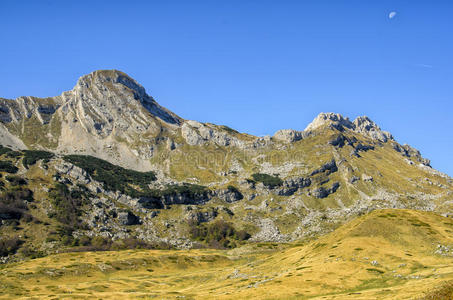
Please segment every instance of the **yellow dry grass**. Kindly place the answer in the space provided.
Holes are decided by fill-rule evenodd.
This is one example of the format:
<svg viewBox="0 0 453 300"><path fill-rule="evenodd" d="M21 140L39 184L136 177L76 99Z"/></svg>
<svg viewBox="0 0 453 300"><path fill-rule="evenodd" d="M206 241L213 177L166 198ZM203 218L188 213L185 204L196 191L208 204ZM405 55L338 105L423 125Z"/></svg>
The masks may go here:
<svg viewBox="0 0 453 300"><path fill-rule="evenodd" d="M256 244L228 251L202 249L177 251L167 250L139 250L58 254L43 258L3 266L0 270L0 299L123 299L267 299L410 299L421 296L424 292L453 278L453 258L435 253L438 245L453 245L453 220L432 213L409 210L388 209L375 211L352 221L319 239L303 244L289 244L282 248L271 244Z"/></svg>

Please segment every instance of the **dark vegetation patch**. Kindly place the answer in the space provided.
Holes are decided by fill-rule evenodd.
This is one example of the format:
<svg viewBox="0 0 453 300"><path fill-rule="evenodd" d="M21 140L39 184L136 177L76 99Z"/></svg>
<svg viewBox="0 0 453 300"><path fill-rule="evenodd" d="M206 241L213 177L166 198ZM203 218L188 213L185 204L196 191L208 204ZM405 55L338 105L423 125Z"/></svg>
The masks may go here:
<svg viewBox="0 0 453 300"><path fill-rule="evenodd" d="M6 157L13 158L20 157L22 154L22 152L13 150L7 147L0 145L0 155L6 154Z"/></svg>
<svg viewBox="0 0 453 300"><path fill-rule="evenodd" d="M23 243L24 242L17 237L10 237L12 238L7 237L3 237L1 238L0 239L0 257L3 256L7 256L11 254L15 254L20 247Z"/></svg>
<svg viewBox="0 0 453 300"><path fill-rule="evenodd" d="M239 245L243 241L250 239L250 234L243 230L236 230L234 226L230 223L223 220L218 220L211 223L205 224L200 225L195 223L190 223L190 232L191 236L194 240L199 241L206 243L210 247L220 249L234 248Z"/></svg>
<svg viewBox="0 0 453 300"><path fill-rule="evenodd" d="M0 220L18 220L23 217L27 216L27 221L31 221L30 215L26 214L27 209L28 211L27 202L33 202L33 192L27 188L20 186L13 186L5 190L0 193Z"/></svg>
<svg viewBox="0 0 453 300"><path fill-rule="evenodd" d="M50 201L54 209L54 211L49 214L49 217L54 218L62 224L57 228L58 235L66 239L63 243L68 244L72 243L72 232L78 229L83 229L86 227L80 219L82 212L82 206L88 203L89 198L92 196L88 190L83 186L78 186L70 191L65 184L57 183L49 192Z"/></svg>
<svg viewBox="0 0 453 300"><path fill-rule="evenodd" d="M0 171L2 172L13 173L11 174L17 173L18 169L11 161L5 160L1 160L0 163Z"/></svg>
<svg viewBox="0 0 453 300"><path fill-rule="evenodd" d="M13 150L7 147L5 147L1 145L0 146L0 155L6 154L7 153L13 151Z"/></svg>
<svg viewBox="0 0 453 300"><path fill-rule="evenodd" d="M115 191L119 191L132 197L139 197L142 193L135 188L134 185L140 187L142 191L148 190L148 184L152 181L156 180L156 176L154 172L141 172L120 167L112 164L104 160L90 156L80 155L68 155L63 158L69 162L83 169L95 180L103 183L105 189Z"/></svg>
<svg viewBox="0 0 453 300"><path fill-rule="evenodd" d="M410 224L417 227L428 227L429 229L430 225L420 220L416 219L411 219L407 220L412 223Z"/></svg>
<svg viewBox="0 0 453 300"><path fill-rule="evenodd" d="M318 243L314 245L313 250L319 248L325 247L327 244L323 243Z"/></svg>
<svg viewBox="0 0 453 300"><path fill-rule="evenodd" d="M207 199L209 190L203 186L185 183L180 185L169 185L164 189L150 189L148 185L157 179L154 172L141 172L120 167L112 164L104 160L90 156L80 155L68 155L63 158L69 162L83 169L95 180L101 182L106 190L117 191L135 198L141 198L142 205L147 208L162 208L168 204L174 204L170 198L177 195L181 195L188 200ZM190 203L176 203L179 204L192 204Z"/></svg>
<svg viewBox="0 0 453 300"><path fill-rule="evenodd" d="M22 186L27 184L27 182L24 178L17 176L10 176L8 175L4 178L13 186Z"/></svg>
<svg viewBox="0 0 453 300"><path fill-rule="evenodd" d="M385 272L379 269L373 268L368 268L365 270L372 272L376 272L380 274L382 274Z"/></svg>
<svg viewBox="0 0 453 300"><path fill-rule="evenodd" d="M131 249L154 249L169 250L174 248L171 245L164 242L156 242L152 243L141 240L134 237L126 238L113 241L112 239L98 236L92 237L84 236L73 239L70 245L72 248L66 250L66 252L74 252L97 251L111 251Z"/></svg>
<svg viewBox="0 0 453 300"><path fill-rule="evenodd" d="M227 188L229 192L236 193L240 193L240 192L235 186L229 185L228 184Z"/></svg>
<svg viewBox="0 0 453 300"><path fill-rule="evenodd" d="M140 197L139 203L146 208L153 209L157 209L164 208L165 205L180 204L192 204L201 203L208 200L209 194L209 190L205 187L200 185L184 183L180 185L167 185L165 189L149 189L147 188L143 191L137 193L136 196Z"/></svg>
<svg viewBox="0 0 453 300"><path fill-rule="evenodd" d="M151 194L158 197L162 197L174 195L184 195L189 197L190 198L194 198L198 197L203 196L208 192L207 188L203 186L194 184L185 183L181 185L168 185L165 189L161 190L150 190Z"/></svg>
<svg viewBox="0 0 453 300"><path fill-rule="evenodd" d="M253 176L252 177L255 182L261 182L266 186L270 188L274 188L275 187L280 186L283 184L283 180L278 177L279 176L274 176L266 174L260 173L256 173L251 175Z"/></svg>
<svg viewBox="0 0 453 300"><path fill-rule="evenodd" d="M6 157L9 158L18 158L22 156L23 154L22 152L18 151L17 151L11 150L13 151L8 151L10 152L6 153Z"/></svg>
<svg viewBox="0 0 453 300"><path fill-rule="evenodd" d="M54 157L54 154L50 152L38 150L25 150L24 152L24 156L22 160L22 163L24 167L28 169L29 166L33 165L39 160L44 160L44 162L48 162L50 159Z"/></svg>

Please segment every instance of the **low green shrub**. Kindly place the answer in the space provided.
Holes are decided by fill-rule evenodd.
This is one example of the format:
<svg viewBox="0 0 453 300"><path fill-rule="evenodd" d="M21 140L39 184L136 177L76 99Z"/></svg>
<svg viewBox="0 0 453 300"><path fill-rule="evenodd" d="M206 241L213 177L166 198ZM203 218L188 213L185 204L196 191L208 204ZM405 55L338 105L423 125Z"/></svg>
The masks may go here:
<svg viewBox="0 0 453 300"><path fill-rule="evenodd" d="M9 237L0 238L0 256L7 256L11 254L15 254L16 252L20 247L23 243L24 242L17 237L7 238Z"/></svg>
<svg viewBox="0 0 453 300"><path fill-rule="evenodd" d="M62 224L58 228L59 235L64 236L71 236L74 230L83 228L84 226L79 217L82 213L81 207L86 204L91 195L86 191L79 187L70 191L66 185L58 182L49 192L50 201L54 209L54 213L49 216L53 217Z"/></svg>
<svg viewBox="0 0 453 300"><path fill-rule="evenodd" d="M13 162L6 160L1 160L0 163L0 170L1 172L5 172L14 174L18 172L18 168L11 163Z"/></svg>
<svg viewBox="0 0 453 300"><path fill-rule="evenodd" d="M184 183L180 185L168 185L165 189L161 190L149 190L150 195L154 197L170 196L175 195L184 195L190 198L193 198L205 196L208 191L208 189L204 186L194 184Z"/></svg>
<svg viewBox="0 0 453 300"><path fill-rule="evenodd" d="M165 250L174 249L171 245L163 242L153 243L148 242L132 237L117 240L113 241L111 238L107 238L99 236L96 236L91 238L87 236L83 236L73 240L72 246L78 246L69 249L66 251L104 251L134 249L161 249Z"/></svg>
<svg viewBox="0 0 453 300"><path fill-rule="evenodd" d="M63 158L69 162L83 169L95 180L103 183L105 189L122 192L133 197L136 197L140 195L140 191L132 186L138 186L143 190L148 189L148 184L156 179L156 176L154 172L141 172L120 167L112 164L104 160L90 156L82 155L68 155Z"/></svg>
<svg viewBox="0 0 453 300"><path fill-rule="evenodd" d="M218 220L211 223L199 225L195 223L190 223L190 232L192 239L200 241L205 242L208 246L219 249L233 248L237 246L239 242L245 241L250 238L250 234L249 234L244 230L236 230L232 224L223 220Z"/></svg>
<svg viewBox="0 0 453 300"><path fill-rule="evenodd" d="M33 192L27 188L21 187L12 187L0 193L0 213L3 219L18 220L24 216L26 216L27 202L33 201Z"/></svg>
<svg viewBox="0 0 453 300"><path fill-rule="evenodd" d="M45 256L44 252L37 250L29 246L26 246L21 248L20 247L19 251L22 256L31 258L32 259L43 257Z"/></svg>
<svg viewBox="0 0 453 300"><path fill-rule="evenodd" d="M24 152L24 156L22 160L22 163L24 167L28 169L29 166L33 165L39 160L45 160L47 161L54 157L54 154L50 152L38 150L25 150Z"/></svg>
<svg viewBox="0 0 453 300"><path fill-rule="evenodd" d="M12 186L22 186L27 184L27 182L24 178L17 176L11 176L7 175L9 176L5 176L5 179L10 182Z"/></svg>
<svg viewBox="0 0 453 300"><path fill-rule="evenodd" d="M22 152L18 151L11 151L7 153L6 152L6 157L11 158L17 158L22 156L23 154Z"/></svg>
<svg viewBox="0 0 453 300"><path fill-rule="evenodd" d="M254 173L256 174L252 174L252 177L255 182L261 182L266 186L272 188L279 186L281 186L283 183L282 179L279 178L279 177L261 173Z"/></svg>
<svg viewBox="0 0 453 300"><path fill-rule="evenodd" d="M5 147L1 145L0 146L0 155L6 154L7 153L13 151L13 150L7 147Z"/></svg>

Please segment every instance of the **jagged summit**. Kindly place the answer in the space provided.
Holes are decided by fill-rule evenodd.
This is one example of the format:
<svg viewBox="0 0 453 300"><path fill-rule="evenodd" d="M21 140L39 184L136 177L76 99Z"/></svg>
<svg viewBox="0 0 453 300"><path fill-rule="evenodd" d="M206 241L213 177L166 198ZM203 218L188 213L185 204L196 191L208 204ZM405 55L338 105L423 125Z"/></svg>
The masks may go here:
<svg viewBox="0 0 453 300"><path fill-rule="evenodd" d="M342 129L347 128L376 140L383 142L387 142L389 140L393 140L393 136L389 132L381 130L382 129L367 116L360 116L351 122L349 118L337 113L321 113L306 127L305 132L309 132L326 125L330 125L336 128L340 128Z"/></svg>
<svg viewBox="0 0 453 300"><path fill-rule="evenodd" d="M355 131L359 132L372 138L375 139L385 142L389 140L393 140L393 136L388 132L386 131L382 131L380 127L369 118L366 116L361 116L356 118L353 122Z"/></svg>
<svg viewBox="0 0 453 300"><path fill-rule="evenodd" d="M389 140L393 140L393 136L388 132L381 130L379 126L366 116L361 116L352 121L347 117L342 116L341 114L329 112L330 113L321 113L306 127L304 131L300 131L292 129L283 129L276 132L273 137L277 140L288 142L292 142L300 140L310 135L314 131L325 126L329 126L337 129L341 131L347 129L361 134L375 140L386 142Z"/></svg>
<svg viewBox="0 0 453 300"><path fill-rule="evenodd" d="M261 137L240 133L228 127L186 120L158 104L137 81L125 73L117 70L98 70L79 78L73 89L55 97L44 98L28 97L20 97L14 100L0 99L0 140L3 144L19 149L45 149L63 153L77 153L93 155L121 165L140 170L148 170L154 168L149 160L163 154L176 153L185 146L208 147L224 147L255 151L282 147L286 147L283 143L291 143L305 139L310 136L324 135L323 127L341 131L347 130L381 143L394 140L392 135L382 129L366 116L359 117L352 121L338 113L321 113L302 131L287 129L277 131L273 137ZM394 146L402 154L410 153L401 146Z"/></svg>
<svg viewBox="0 0 453 300"><path fill-rule="evenodd" d="M80 77L74 89L88 89L96 87L94 86L101 87L107 89L119 84L128 88L135 93L137 98L143 98L146 93L145 88L132 78L125 73L117 70L98 70Z"/></svg>
<svg viewBox="0 0 453 300"><path fill-rule="evenodd" d="M80 77L76 85L72 91L83 100L88 100L96 99L99 104L104 104L108 106L109 103L124 108L136 101L139 101L141 105L147 109L150 113L168 123L175 124L180 124L183 119L161 106L150 96L146 93L145 88L132 78L125 73L117 70L99 70Z"/></svg>
<svg viewBox="0 0 453 300"><path fill-rule="evenodd" d="M348 128L352 128L353 126L352 122L347 118L343 117L341 114L329 112L330 113L325 113L321 112L305 129L305 131L309 131L314 130L318 128L327 124L331 124L340 125Z"/></svg>

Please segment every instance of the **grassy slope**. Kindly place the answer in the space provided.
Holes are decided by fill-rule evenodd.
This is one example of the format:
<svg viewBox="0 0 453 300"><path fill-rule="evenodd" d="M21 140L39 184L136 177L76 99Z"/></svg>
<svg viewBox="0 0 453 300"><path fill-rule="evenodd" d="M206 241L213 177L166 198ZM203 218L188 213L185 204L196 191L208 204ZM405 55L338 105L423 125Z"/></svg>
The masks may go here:
<svg viewBox="0 0 453 300"><path fill-rule="evenodd" d="M431 213L408 210L388 210L376 211L356 219L325 236L303 245L291 244L284 247L271 244L259 244L229 251L205 250L167 251L149 250L85 253L66 253L4 266L0 271L0 298L25 298L31 296L53 298L129 298L156 297L169 299L184 296L188 298L248 298L289 299L294 298L351 299L404 299L418 296L431 287L439 286L444 281L453 279L452 258L433 253L438 244L453 245L453 220Z"/></svg>

